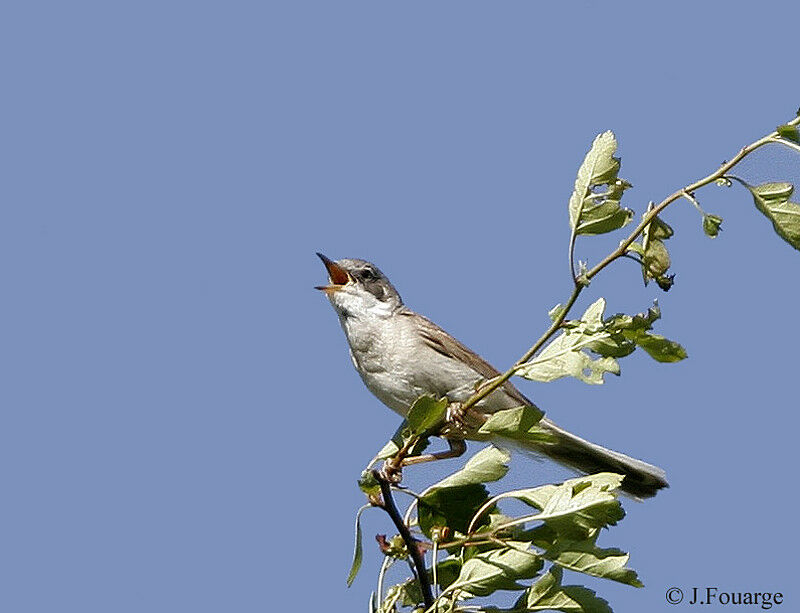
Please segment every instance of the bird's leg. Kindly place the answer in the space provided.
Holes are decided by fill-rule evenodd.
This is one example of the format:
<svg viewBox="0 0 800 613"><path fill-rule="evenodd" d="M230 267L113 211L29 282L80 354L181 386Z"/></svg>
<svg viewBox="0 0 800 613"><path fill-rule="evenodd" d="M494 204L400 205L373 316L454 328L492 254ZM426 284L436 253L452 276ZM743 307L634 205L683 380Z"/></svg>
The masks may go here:
<svg viewBox="0 0 800 613"><path fill-rule="evenodd" d="M445 420L448 424L452 424L458 426L466 427L465 418L465 413L460 402L453 402L448 405L445 414Z"/></svg>
<svg viewBox="0 0 800 613"><path fill-rule="evenodd" d="M447 439L449 450L434 453L400 458L394 457L385 461L380 471L382 477L392 484L399 484L402 480L402 468L405 466L458 457L464 454L467 448L466 442L462 439Z"/></svg>
<svg viewBox="0 0 800 613"><path fill-rule="evenodd" d="M401 483L402 479L402 460L399 464L394 458L392 458L385 461L379 472L382 478L393 485L397 485Z"/></svg>
<svg viewBox="0 0 800 613"><path fill-rule="evenodd" d="M461 403L455 402L449 404L446 411L444 424L438 433L446 437L452 436L454 438L469 438L469 434L479 427L483 420L475 420L474 414L463 409Z"/></svg>
<svg viewBox="0 0 800 613"><path fill-rule="evenodd" d="M408 457L404 458L401 462L401 466L405 466L458 457L465 453L467 446L463 439L448 439L447 440L449 447L447 451L438 452L434 453Z"/></svg>
<svg viewBox="0 0 800 613"><path fill-rule="evenodd" d="M407 456L411 449L416 443L418 439L410 439L396 455L386 461L380 471L383 478L394 485L399 484L402 479L402 467L411 465L462 456L466 450L466 444L464 440L474 428L468 422L467 412L463 410L459 402L453 402L448 405L444 421L436 433L448 442L450 448L446 451L420 455Z"/></svg>

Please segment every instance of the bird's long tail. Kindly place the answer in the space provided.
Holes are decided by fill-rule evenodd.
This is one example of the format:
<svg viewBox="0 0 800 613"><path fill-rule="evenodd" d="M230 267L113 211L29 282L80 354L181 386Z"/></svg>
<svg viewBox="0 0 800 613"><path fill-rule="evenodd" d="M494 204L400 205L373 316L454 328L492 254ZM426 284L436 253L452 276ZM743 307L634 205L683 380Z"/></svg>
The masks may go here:
<svg viewBox="0 0 800 613"><path fill-rule="evenodd" d="M636 498L648 498L654 496L660 489L668 487L665 472L658 467L587 441L564 430L546 418L542 418L538 425L544 428L553 436L554 442L537 446L528 450L551 458L559 463L583 473L614 472L625 476L620 489Z"/></svg>

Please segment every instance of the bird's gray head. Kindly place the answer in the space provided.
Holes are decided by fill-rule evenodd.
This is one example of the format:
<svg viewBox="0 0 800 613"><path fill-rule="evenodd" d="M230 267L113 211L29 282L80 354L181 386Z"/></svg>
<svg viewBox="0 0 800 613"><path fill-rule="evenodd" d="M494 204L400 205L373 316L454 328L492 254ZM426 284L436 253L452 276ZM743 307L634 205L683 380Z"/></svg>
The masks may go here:
<svg viewBox="0 0 800 613"><path fill-rule="evenodd" d="M375 265L361 259L343 259L336 261L331 260L322 254L316 253L325 264L329 277L329 285L316 287L325 292L334 308L341 317L390 315L403 304L400 295L388 279Z"/></svg>

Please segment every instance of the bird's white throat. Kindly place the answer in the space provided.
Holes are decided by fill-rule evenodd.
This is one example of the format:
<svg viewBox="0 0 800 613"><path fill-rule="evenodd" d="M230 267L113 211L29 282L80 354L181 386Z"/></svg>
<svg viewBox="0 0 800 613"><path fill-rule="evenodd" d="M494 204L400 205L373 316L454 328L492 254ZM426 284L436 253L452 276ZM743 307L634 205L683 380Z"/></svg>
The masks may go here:
<svg viewBox="0 0 800 613"><path fill-rule="evenodd" d="M330 301L340 318L345 319L349 318L364 319L384 319L390 317L396 308L397 305L378 300L374 295L355 286L348 285L328 295Z"/></svg>

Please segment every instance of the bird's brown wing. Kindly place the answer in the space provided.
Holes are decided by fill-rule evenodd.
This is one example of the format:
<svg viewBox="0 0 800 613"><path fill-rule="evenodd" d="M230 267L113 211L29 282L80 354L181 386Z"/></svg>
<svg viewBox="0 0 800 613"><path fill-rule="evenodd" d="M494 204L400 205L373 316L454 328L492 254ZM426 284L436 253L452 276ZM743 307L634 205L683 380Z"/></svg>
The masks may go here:
<svg viewBox="0 0 800 613"><path fill-rule="evenodd" d="M433 322L422 316L408 309L402 309L401 315L415 318L415 326L426 345L435 351L446 357L466 364L480 376L488 380L502 374L480 356L472 351ZM504 385L504 390L521 405L535 406L508 381Z"/></svg>
<svg viewBox="0 0 800 613"><path fill-rule="evenodd" d="M538 442L525 443L520 446L536 455L543 454L581 473L615 472L626 476L620 488L638 499L654 496L658 490L668 486L664 471L660 468L585 440L559 427L544 417L537 423L554 437L554 442L545 444ZM431 348L444 356L468 364L481 378L490 379L500 374L495 368L431 321L407 309L403 309L402 315L416 318L415 324L424 342ZM506 382L503 390L521 405L535 406L510 383Z"/></svg>

